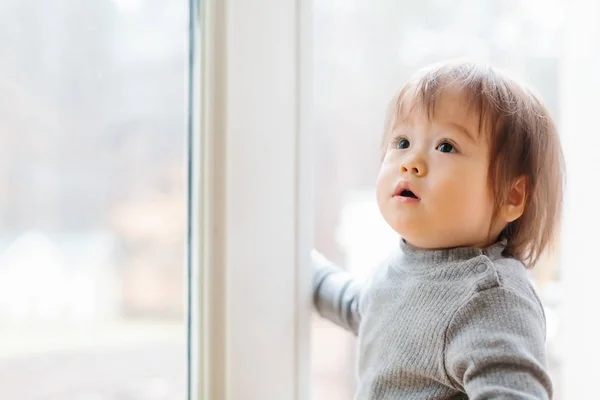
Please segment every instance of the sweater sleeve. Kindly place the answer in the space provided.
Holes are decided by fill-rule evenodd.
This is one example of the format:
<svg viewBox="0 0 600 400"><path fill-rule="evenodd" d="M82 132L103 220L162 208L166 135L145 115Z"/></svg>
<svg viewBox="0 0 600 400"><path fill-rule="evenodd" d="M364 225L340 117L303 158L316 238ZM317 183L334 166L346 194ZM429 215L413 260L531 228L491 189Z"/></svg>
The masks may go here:
<svg viewBox="0 0 600 400"><path fill-rule="evenodd" d="M538 302L526 295L518 294L505 288L497 287L478 292L465 304L457 310L447 330L444 356L445 366L449 378L458 389L466 393L470 400L511 399L552 399L552 386L545 364L545 322L543 312Z"/></svg>
<svg viewBox="0 0 600 400"><path fill-rule="evenodd" d="M312 270L313 302L317 311L321 316L350 331L357 336L360 322L359 302L361 287L347 272L331 263L319 253L314 250L311 256L312 260Z"/></svg>

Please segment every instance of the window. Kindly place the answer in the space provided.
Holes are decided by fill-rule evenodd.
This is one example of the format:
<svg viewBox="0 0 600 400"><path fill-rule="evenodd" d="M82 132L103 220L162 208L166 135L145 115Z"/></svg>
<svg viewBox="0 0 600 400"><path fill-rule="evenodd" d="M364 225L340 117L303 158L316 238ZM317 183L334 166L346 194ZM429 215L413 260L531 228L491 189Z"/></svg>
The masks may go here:
<svg viewBox="0 0 600 400"><path fill-rule="evenodd" d="M0 71L0 222L0 393L9 399L147 400L203 399L292 400L350 399L355 387L355 339L311 314L309 254L313 246L361 278L396 240L379 218L372 196L385 103L413 69L437 59L461 55L477 56L517 71L541 91L561 125L570 180L565 209L564 236L557 256L545 259L545 267L531 274L547 307L550 365L560 400L583 398L591 392L598 371L590 361L600 357L599 330L590 307L598 301L595 243L599 194L594 185L598 165L594 94L599 92L599 0L498 2L488 1L365 2L335 0L256 2L246 0L171 2L123 0L63 1L50 4L11 0L0 6L0 54L4 61ZM191 275L185 275L188 255Z"/></svg>
<svg viewBox="0 0 600 400"><path fill-rule="evenodd" d="M186 301L187 105L188 34L188 6L185 1L155 2L112 0L41 2L22 0L3 2L0 6L0 102L0 286L0 392L3 398L18 400L45 400L84 399L180 400L187 397Z"/></svg>

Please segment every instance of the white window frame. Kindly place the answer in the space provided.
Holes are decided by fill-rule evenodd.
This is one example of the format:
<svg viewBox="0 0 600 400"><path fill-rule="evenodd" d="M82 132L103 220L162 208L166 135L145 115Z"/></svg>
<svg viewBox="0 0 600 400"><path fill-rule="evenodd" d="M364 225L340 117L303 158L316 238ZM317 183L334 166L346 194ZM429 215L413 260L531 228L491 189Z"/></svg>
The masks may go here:
<svg viewBox="0 0 600 400"><path fill-rule="evenodd" d="M192 46L195 55L190 73L194 108L191 123L191 175L190 316L190 399L231 400L306 400L310 399L309 351L311 299L309 257L312 246L312 146L309 125L311 76L310 43L312 2L301 0L192 0Z"/></svg>

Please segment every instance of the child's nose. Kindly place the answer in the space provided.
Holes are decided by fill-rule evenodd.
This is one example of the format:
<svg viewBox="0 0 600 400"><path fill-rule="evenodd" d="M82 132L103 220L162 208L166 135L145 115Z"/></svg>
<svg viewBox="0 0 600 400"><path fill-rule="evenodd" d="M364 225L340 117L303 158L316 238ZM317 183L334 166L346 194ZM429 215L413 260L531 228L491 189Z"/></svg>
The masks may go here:
<svg viewBox="0 0 600 400"><path fill-rule="evenodd" d="M401 171L403 174L406 173L419 177L425 176L427 173L427 168L425 163L423 160L416 158L412 158L407 160L401 164Z"/></svg>

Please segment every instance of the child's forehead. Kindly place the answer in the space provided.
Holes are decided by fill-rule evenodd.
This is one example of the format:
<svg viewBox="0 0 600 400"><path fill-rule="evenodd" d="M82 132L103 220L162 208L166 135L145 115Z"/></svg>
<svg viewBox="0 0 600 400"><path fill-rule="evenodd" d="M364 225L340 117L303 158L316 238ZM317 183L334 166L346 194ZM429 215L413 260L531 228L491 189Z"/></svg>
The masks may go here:
<svg viewBox="0 0 600 400"><path fill-rule="evenodd" d="M482 113L481 107L476 99L463 88L450 85L439 88L433 92L429 92L415 85L410 85L403 89L397 97L395 109L395 125L402 124L408 124L412 125L427 122L431 122L461 125L477 137L486 125Z"/></svg>

